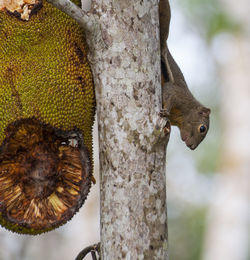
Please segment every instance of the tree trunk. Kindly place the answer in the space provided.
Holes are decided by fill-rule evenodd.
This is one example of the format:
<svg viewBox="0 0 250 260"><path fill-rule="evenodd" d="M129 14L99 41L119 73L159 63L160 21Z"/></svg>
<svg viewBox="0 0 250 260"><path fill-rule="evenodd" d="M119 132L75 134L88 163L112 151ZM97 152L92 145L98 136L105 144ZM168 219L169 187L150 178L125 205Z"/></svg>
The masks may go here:
<svg viewBox="0 0 250 260"><path fill-rule="evenodd" d="M92 7L100 21L105 48L95 49L90 55L96 87L97 112L100 148L101 202L101 247L102 259L167 259L167 227L165 169L165 154L168 137L160 139L162 129L158 127L158 122L163 127L163 122L158 118L161 107L160 59L158 1L126 1L122 0L106 1L95 0Z"/></svg>

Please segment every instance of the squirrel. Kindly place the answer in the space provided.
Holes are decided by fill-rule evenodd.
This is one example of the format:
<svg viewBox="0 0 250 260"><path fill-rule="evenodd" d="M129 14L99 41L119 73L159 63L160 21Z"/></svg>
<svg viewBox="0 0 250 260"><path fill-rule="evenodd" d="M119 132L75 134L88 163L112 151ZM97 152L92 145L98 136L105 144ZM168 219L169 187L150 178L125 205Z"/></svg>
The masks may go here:
<svg viewBox="0 0 250 260"><path fill-rule="evenodd" d="M170 53L166 42L168 37L171 14L169 2L168 0L160 0L159 7L160 31L161 59L161 68L162 100L163 108L161 111L161 116L166 117L170 120L171 125L177 126L180 130L181 138L191 150L195 149L205 137L209 128L209 121L210 109L203 106L197 101L189 90L182 72Z"/></svg>

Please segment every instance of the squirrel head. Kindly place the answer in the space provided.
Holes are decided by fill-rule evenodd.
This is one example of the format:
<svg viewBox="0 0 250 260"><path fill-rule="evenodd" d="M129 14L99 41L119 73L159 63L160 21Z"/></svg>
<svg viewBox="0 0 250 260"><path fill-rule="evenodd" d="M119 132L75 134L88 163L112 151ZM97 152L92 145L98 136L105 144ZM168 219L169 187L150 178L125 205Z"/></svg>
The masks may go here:
<svg viewBox="0 0 250 260"><path fill-rule="evenodd" d="M191 150L194 150L201 142L205 137L208 131L209 127L209 121L210 109L209 109L202 106L197 109L195 109L190 111L188 116L184 117L184 120L181 127L180 126L181 137L182 139Z"/></svg>

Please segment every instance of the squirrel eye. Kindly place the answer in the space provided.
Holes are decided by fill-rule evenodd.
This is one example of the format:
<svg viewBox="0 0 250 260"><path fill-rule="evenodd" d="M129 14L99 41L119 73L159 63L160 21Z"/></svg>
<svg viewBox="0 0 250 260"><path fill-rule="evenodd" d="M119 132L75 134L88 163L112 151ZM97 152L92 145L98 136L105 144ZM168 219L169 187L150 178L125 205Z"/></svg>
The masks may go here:
<svg viewBox="0 0 250 260"><path fill-rule="evenodd" d="M199 131L200 133L204 133L206 130L206 126L204 125L200 125L199 127Z"/></svg>

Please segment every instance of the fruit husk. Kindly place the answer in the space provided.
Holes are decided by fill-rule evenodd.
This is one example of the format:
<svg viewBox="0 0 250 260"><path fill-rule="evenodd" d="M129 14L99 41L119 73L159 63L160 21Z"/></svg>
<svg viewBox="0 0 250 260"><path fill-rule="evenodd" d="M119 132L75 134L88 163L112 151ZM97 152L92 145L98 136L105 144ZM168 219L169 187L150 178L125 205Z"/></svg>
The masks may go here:
<svg viewBox="0 0 250 260"><path fill-rule="evenodd" d="M91 185L91 167L90 158L87 150L82 141L81 133L76 129L70 132L62 131L40 122L33 118L31 119L23 119L8 126L6 130L6 138L0 148L0 223L8 229L21 233L32 234L37 234L51 230L67 222L79 210L87 196Z"/></svg>
<svg viewBox="0 0 250 260"><path fill-rule="evenodd" d="M45 1L39 1L39 8L25 21L17 14L5 9L0 10L0 148L0 224L8 229L18 233L37 234L51 230L67 222L78 210L85 200L91 184L92 174L92 128L94 120L95 106L95 97L93 80L90 66L87 57L87 48L82 28L72 19ZM64 168L59 155L61 151L69 160L73 160L70 156L75 156L78 165L75 169L80 169L82 179L74 207L68 203L67 207L72 214L66 213L61 208L64 208L54 194L61 194L57 190L45 192L46 182L53 187L57 187L54 183L57 176ZM61 209L62 212L52 219L44 217L45 221L39 220L39 225L33 221L35 215L37 219L43 208L38 212L36 208L40 199L45 197L44 192L50 197L52 207ZM17 205L15 214L9 211L13 207L9 205L10 201L15 199L21 188L21 194L26 194L27 206L24 202ZM23 175L32 172L29 164L31 160L40 170L25 182ZM68 140L72 139L72 134L77 136L79 147L72 147ZM28 203L33 203L26 215L19 213L28 211ZM24 137L30 130L31 134L29 138ZM17 184L21 181L30 185ZM10 194L5 191L10 190Z"/></svg>

